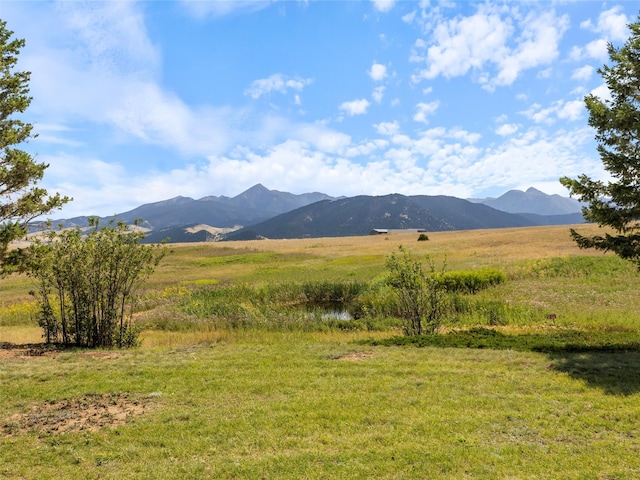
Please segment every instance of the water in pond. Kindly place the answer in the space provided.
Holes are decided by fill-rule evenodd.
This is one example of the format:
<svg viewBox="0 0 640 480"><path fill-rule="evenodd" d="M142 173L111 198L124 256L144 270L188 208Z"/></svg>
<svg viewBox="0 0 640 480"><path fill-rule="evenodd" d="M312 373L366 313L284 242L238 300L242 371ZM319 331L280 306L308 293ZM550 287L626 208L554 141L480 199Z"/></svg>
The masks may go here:
<svg viewBox="0 0 640 480"><path fill-rule="evenodd" d="M307 310L312 313L319 316L323 320L353 320L354 318L345 306L339 303L331 302L333 303L316 303L307 305Z"/></svg>

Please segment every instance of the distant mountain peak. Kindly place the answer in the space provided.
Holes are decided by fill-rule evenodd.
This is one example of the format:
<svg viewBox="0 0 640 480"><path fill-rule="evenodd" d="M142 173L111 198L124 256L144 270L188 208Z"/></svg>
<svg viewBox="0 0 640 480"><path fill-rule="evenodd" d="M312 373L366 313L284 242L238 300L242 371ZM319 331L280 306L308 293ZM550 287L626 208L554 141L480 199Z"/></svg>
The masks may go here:
<svg viewBox="0 0 640 480"><path fill-rule="evenodd" d="M472 200L475 203L481 203L501 211L518 214L561 215L577 213L581 212L582 205L577 200L567 197L563 197L557 194L549 195L531 186L524 192L520 190L511 190L497 198L476 199Z"/></svg>
<svg viewBox="0 0 640 480"><path fill-rule="evenodd" d="M236 196L239 197L248 194L253 193L251 194L260 193L267 193L272 191L260 183L258 183Z"/></svg>

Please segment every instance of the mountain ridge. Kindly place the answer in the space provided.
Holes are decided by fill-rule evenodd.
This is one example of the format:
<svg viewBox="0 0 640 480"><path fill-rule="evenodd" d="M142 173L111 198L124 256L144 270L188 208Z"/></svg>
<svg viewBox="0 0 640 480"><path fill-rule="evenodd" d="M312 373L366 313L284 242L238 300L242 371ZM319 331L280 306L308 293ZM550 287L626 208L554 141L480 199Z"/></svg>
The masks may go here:
<svg viewBox="0 0 640 480"><path fill-rule="evenodd" d="M582 204L578 201L569 197L563 197L557 194L549 195L533 187L529 187L526 191L516 190L510 190L499 197L495 198L475 199L469 199L471 202L484 204L496 209L510 213L548 215L560 215L577 213L581 212Z"/></svg>
<svg viewBox="0 0 640 480"><path fill-rule="evenodd" d="M532 187L525 192L512 190L495 199L462 199L450 196L402 195L397 193L379 196L334 197L318 192L299 194L270 190L261 184L257 184L234 197L210 195L199 199L181 196L141 205L129 211L114 216L99 218L102 224L114 219L128 223L142 219L141 225L148 230L144 242L155 243L168 238L173 242L212 241L255 238L296 238L316 236L364 235L376 228L389 229L424 229L432 231L495 228L572 223L583 221L576 201L565 197L548 195ZM90 216L83 216L51 222L64 227L87 227ZM32 224L32 230L42 229L42 225ZM526 210L521 213L504 210Z"/></svg>
<svg viewBox="0 0 640 480"><path fill-rule="evenodd" d="M471 230L475 229L519 227L546 225L545 216L533 214L527 216L500 211L488 206L449 196L404 196L397 193L383 196L359 196L314 203L225 235L225 240L243 240L269 238L274 239L365 235L376 229L416 229L432 231ZM552 225L561 220L554 216ZM575 223L576 218L567 219L571 223Z"/></svg>

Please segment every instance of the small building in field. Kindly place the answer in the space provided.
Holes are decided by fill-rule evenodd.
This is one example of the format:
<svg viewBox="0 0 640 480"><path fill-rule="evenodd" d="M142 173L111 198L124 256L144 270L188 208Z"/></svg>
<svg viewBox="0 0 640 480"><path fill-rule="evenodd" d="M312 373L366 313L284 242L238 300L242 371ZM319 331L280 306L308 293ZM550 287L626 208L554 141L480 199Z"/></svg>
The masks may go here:
<svg viewBox="0 0 640 480"><path fill-rule="evenodd" d="M424 229L385 229L377 228L370 231L370 235L384 235L389 234L418 233L424 233L428 230Z"/></svg>

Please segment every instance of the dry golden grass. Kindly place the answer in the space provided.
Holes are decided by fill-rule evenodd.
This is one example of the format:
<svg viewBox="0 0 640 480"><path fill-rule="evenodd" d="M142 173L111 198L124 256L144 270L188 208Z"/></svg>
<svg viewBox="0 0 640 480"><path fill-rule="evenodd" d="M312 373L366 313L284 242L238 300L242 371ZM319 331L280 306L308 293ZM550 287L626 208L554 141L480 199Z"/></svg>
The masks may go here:
<svg viewBox="0 0 640 480"><path fill-rule="evenodd" d="M0 343L27 344L38 343L43 341L41 328L36 326L15 326L11 327L0 327Z"/></svg>
<svg viewBox="0 0 640 480"><path fill-rule="evenodd" d="M563 226L517 228L438 232L429 233L429 241L417 242L417 233L392 233L387 235L298 239L172 244L172 253L165 258L149 282L150 288L164 288L197 281L215 281L250 273L256 270L256 265L221 264L209 265L201 261L217 256L242 255L250 252L271 253L282 255L309 256L306 265L313 266L332 260L349 257L356 263L375 256L386 257L396 250L400 244L419 255L429 254L434 261L441 262L446 258L449 269L475 268L484 266L503 267L508 264L524 260L581 255L595 255L593 250L579 250L569 235L569 226ZM14 275L7 278L0 278L0 305L32 300L28 293L35 284L24 275ZM590 235L602 231L595 225L585 224L573 227L585 234ZM304 267L306 262L298 262Z"/></svg>
<svg viewBox="0 0 640 480"><path fill-rule="evenodd" d="M393 233L386 235L297 239L260 240L214 243L178 244L172 245L175 260L200 256L213 256L221 253L272 252L282 254L306 254L332 258L380 255L386 256L397 250L399 243L418 254L428 254L436 261L441 260L446 256L448 261L456 264L483 265L498 265L519 260L560 257L574 255L593 255L593 251L580 251L569 235L569 229L573 227L585 234L591 235L601 231L598 226L589 224L570 226L553 226L438 232L428 233L429 241L417 242L417 233ZM167 259L167 264L173 263L170 255Z"/></svg>

